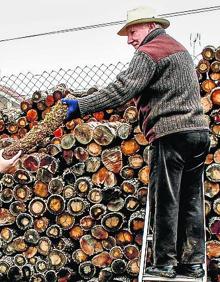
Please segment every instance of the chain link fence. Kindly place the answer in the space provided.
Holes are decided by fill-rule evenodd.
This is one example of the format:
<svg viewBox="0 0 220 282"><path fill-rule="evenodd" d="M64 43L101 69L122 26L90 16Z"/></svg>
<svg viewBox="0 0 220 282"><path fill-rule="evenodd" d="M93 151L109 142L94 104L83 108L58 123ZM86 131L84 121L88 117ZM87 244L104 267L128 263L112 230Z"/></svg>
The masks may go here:
<svg viewBox="0 0 220 282"><path fill-rule="evenodd" d="M51 72L45 71L40 74L34 74L31 72L23 73L17 74L19 75L3 76L0 80L0 110L3 109L18 108L21 101L28 98L32 95L34 91L39 90L45 91L50 89L61 83L65 84L69 88L73 89L73 90L78 92L84 91L92 86L97 85L98 87L102 87L113 81L118 73L124 70L128 67L129 63L117 62L119 63L106 65L106 64L87 66L82 67L78 66L74 69L63 70L62 68L56 71L52 70ZM197 65L200 55L192 56L193 60Z"/></svg>
<svg viewBox="0 0 220 282"><path fill-rule="evenodd" d="M86 66L82 67L78 66L74 69L63 70L62 68L57 71L54 70L50 72L45 71L42 73L36 75L30 72L25 74L21 73L17 75L3 76L0 80L0 109L14 107L18 107L23 99L26 99L32 95L34 91L39 90L45 91L54 87L59 84L63 83L69 88L73 89L75 91L83 91L95 85L102 87L114 80L117 74L128 67L128 63L117 62L119 63L107 65L103 64L99 66L94 65L92 66Z"/></svg>

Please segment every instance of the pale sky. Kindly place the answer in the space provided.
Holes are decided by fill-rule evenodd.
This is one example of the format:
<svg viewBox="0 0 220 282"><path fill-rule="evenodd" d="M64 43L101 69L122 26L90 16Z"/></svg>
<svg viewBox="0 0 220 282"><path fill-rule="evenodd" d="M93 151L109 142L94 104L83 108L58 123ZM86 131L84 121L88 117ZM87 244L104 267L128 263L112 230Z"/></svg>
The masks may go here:
<svg viewBox="0 0 220 282"><path fill-rule="evenodd" d="M83 26L98 24L122 20L126 20L127 10L134 8L141 5L148 5L155 8L159 14L169 13L220 5L220 0L187 0L183 1L171 0L113 0L109 1L97 0L36 0L0 0L1 15L0 20L0 40L8 38ZM0 43L0 76L15 74L31 71L35 74L61 68L65 69L74 68L78 66L107 64L119 62L129 62L134 52L133 47L127 45L127 38L119 36L115 33L123 26L121 25L107 27L32 38ZM168 33L182 43L192 54L193 49L190 45L190 34L201 33L201 47L197 42L196 49L196 54L199 54L204 46L209 45L220 46L220 35L219 30L220 14L220 10L205 13L169 18L171 25L167 30Z"/></svg>

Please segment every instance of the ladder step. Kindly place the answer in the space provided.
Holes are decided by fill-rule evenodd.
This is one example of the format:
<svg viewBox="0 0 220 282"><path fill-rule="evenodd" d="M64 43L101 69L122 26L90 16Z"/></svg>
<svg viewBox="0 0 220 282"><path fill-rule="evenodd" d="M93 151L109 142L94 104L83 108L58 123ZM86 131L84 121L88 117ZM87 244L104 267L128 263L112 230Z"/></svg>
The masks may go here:
<svg viewBox="0 0 220 282"><path fill-rule="evenodd" d="M147 237L147 241L152 241L153 239L153 235L152 234L148 234Z"/></svg>
<svg viewBox="0 0 220 282"><path fill-rule="evenodd" d="M173 282L202 282L203 280L203 278L191 278L183 276L178 276L178 275L174 278L168 278L148 275L144 274L146 275L143 275L143 280L141 280L147 282L156 281L162 281L166 282L164 281L170 282L168 281Z"/></svg>

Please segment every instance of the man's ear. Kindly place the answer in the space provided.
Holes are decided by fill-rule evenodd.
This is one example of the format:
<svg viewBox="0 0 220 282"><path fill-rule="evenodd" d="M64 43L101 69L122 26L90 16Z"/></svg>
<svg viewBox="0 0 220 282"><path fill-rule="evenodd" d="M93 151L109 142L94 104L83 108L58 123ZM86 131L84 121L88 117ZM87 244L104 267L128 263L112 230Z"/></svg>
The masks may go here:
<svg viewBox="0 0 220 282"><path fill-rule="evenodd" d="M156 23L152 22L151 21L148 25L150 30L151 30L155 29L156 25Z"/></svg>

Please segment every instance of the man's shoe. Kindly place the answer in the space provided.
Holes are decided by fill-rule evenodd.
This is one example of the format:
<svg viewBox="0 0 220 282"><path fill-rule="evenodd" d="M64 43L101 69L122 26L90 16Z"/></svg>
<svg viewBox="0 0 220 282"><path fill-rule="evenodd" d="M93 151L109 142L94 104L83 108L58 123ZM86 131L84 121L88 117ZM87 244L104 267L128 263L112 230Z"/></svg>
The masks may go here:
<svg viewBox="0 0 220 282"><path fill-rule="evenodd" d="M184 276L196 278L202 278L205 274L205 272L202 266L202 264L180 264L177 269L177 273Z"/></svg>
<svg viewBox="0 0 220 282"><path fill-rule="evenodd" d="M157 266L147 267L146 269L146 273L154 276L166 277L171 278L175 278L176 276L176 272L173 265L168 265L170 266Z"/></svg>

